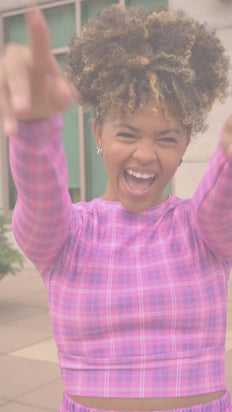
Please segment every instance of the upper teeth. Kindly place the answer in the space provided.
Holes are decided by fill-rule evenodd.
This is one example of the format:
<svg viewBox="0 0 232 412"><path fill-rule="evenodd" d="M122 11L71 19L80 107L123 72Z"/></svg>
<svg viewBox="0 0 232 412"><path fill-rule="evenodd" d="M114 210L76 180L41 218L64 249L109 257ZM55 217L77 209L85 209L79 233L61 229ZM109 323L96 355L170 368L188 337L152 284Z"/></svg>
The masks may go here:
<svg viewBox="0 0 232 412"><path fill-rule="evenodd" d="M133 170L128 169L127 172L128 174L137 178L147 179L149 178L153 178L156 176L152 174L148 174L144 173L144 174L138 172L134 172Z"/></svg>

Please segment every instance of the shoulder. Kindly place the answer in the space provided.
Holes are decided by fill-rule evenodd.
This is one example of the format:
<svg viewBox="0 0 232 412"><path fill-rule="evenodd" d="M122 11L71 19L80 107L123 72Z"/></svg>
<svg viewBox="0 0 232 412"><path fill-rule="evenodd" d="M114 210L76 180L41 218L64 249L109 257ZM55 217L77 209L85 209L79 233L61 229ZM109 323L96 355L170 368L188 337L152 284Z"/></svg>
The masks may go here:
<svg viewBox="0 0 232 412"><path fill-rule="evenodd" d="M79 202L72 205L72 227L91 225L107 225L108 222L112 226L114 222L132 222L138 220L138 215L127 211L119 202L107 202L100 198L96 198L88 202ZM168 200L156 207L152 208L140 213L141 219L145 222L151 221L156 221L160 218L165 221L168 220L179 220L188 219L189 213L191 210L191 199L183 199L169 195Z"/></svg>
<svg viewBox="0 0 232 412"><path fill-rule="evenodd" d="M166 210L166 213L174 216L175 215L180 215L182 214L187 215L188 213L191 209L192 199L183 199L176 196L169 195L169 199Z"/></svg>
<svg viewBox="0 0 232 412"><path fill-rule="evenodd" d="M192 236L194 238L198 238L198 234L195 227L194 222L192 218L193 200L192 198L184 199L179 198L174 196L170 196L169 204L163 217L163 221L165 225L169 224L169 232L175 231L176 232L182 232L186 234L188 233L188 236Z"/></svg>
<svg viewBox="0 0 232 412"><path fill-rule="evenodd" d="M99 204L98 199L94 199L90 201L82 201L75 203L72 204L72 211L73 217L75 216L80 220L85 220L86 218L90 218L99 213Z"/></svg>
<svg viewBox="0 0 232 412"><path fill-rule="evenodd" d="M112 212L110 214L110 208L105 206L101 198L96 198L92 200L87 202L85 202L81 201L77 203L72 204L72 227L91 225L95 225L99 223L102 219L104 220L109 214L109 218Z"/></svg>

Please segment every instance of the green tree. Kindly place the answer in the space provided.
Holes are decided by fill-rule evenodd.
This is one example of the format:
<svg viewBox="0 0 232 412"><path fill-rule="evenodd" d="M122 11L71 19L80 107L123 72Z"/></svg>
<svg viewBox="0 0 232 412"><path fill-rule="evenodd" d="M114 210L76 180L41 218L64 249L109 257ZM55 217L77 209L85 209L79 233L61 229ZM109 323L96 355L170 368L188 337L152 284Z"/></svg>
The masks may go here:
<svg viewBox="0 0 232 412"><path fill-rule="evenodd" d="M7 234L11 231L10 220L8 216L0 215L0 278L8 274L12 274L14 275L22 269L24 260L22 255L20 253L14 246L9 239Z"/></svg>

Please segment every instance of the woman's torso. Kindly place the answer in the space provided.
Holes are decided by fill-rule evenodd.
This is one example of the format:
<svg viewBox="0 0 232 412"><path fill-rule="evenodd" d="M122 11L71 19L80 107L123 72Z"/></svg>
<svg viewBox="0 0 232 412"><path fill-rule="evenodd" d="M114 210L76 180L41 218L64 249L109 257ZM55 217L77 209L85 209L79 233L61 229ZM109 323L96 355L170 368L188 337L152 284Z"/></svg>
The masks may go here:
<svg viewBox="0 0 232 412"><path fill-rule="evenodd" d="M137 397L152 400L149 409L153 409L162 401L166 410L167 397L178 398L184 396L183 402L193 402L192 398L201 393L218 393L204 397L206 402L225 388L224 361L224 351L226 324L226 308L227 274L222 264L208 251L203 242L199 240L187 217L190 204L173 199L157 210L147 212L138 216L127 215L119 209L93 203L88 216L85 208L81 226L71 234L52 268L49 281L49 291L50 311L66 392L76 396L86 396L89 402L95 398L136 398L134 406L138 404ZM147 409L147 400L146 404L140 409Z"/></svg>

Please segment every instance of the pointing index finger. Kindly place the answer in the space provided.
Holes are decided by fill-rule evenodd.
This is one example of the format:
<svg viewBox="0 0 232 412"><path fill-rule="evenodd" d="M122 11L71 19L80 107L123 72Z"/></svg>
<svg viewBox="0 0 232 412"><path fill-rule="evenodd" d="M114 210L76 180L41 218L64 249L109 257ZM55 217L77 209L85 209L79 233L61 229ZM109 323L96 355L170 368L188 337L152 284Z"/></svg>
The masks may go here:
<svg viewBox="0 0 232 412"><path fill-rule="evenodd" d="M26 14L26 19L28 30L30 46L32 54L32 59L35 69L45 71L51 63L52 59L51 41L50 36L49 30L45 19L42 13L38 7L34 7L28 10Z"/></svg>

